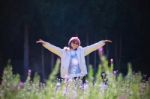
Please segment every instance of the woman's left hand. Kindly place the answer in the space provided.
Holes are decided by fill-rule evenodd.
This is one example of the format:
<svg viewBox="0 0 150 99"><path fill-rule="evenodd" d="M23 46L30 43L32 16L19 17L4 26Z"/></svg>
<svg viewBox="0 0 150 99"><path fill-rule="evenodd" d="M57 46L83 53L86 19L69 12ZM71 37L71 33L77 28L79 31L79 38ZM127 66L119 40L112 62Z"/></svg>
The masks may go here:
<svg viewBox="0 0 150 99"><path fill-rule="evenodd" d="M104 43L112 43L112 41L110 40L103 40Z"/></svg>

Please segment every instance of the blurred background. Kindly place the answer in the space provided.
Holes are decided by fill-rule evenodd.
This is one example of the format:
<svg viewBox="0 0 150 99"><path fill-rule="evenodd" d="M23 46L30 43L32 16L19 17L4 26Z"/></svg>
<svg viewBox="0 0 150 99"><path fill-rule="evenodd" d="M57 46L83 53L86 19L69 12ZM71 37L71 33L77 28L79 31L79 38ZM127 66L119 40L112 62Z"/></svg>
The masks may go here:
<svg viewBox="0 0 150 99"><path fill-rule="evenodd" d="M73 36L78 36L81 40L81 44L83 47L97 42L104 39L109 39L113 41L113 43L109 44L104 47L104 53L108 59L114 59L115 69L125 74L127 69L127 63L131 61L134 72L141 71L143 74L150 75L149 49L148 34L150 31L149 25L150 21L149 1L143 0L144 1L138 0L87 0L24 0L1 0L0 3L0 67L0 78L4 68L10 59L13 66L13 72L21 74L21 79L25 80L28 69L31 69L33 73L38 72L41 76L42 80L47 79L49 74L52 70L54 66L56 59L60 58L34 42L40 38L46 41L61 48L67 45L69 39ZM88 56L86 58L87 65L92 64L95 71L96 70L100 62L97 50Z"/></svg>

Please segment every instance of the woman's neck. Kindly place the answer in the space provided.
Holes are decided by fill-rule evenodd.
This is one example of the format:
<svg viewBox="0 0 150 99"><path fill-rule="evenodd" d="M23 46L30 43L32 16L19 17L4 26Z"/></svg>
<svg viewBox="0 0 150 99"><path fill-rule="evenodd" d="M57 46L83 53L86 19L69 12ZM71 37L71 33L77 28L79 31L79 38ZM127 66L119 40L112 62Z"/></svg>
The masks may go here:
<svg viewBox="0 0 150 99"><path fill-rule="evenodd" d="M78 49L71 49L73 48L69 49L72 51L76 51Z"/></svg>

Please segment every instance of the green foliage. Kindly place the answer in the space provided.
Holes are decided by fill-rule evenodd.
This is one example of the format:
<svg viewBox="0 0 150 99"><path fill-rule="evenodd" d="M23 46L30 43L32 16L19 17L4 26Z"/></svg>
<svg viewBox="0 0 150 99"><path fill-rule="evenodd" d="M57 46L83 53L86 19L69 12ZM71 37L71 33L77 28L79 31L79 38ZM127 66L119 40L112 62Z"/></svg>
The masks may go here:
<svg viewBox="0 0 150 99"><path fill-rule="evenodd" d="M89 67L88 79L91 81L93 81L93 76L94 74L92 65L87 66Z"/></svg>
<svg viewBox="0 0 150 99"><path fill-rule="evenodd" d="M50 82L51 81L54 81L55 80L57 75L59 71L60 63L60 59L57 59L56 62L55 66L53 67L55 67L49 77Z"/></svg>
<svg viewBox="0 0 150 99"><path fill-rule="evenodd" d="M14 75L12 72L12 69L11 60L8 60L7 66L5 68L3 72L2 82L0 86L0 99L6 99L3 97L9 97L7 98L15 99L16 94L17 96L18 91L16 90L18 82L19 82L19 76L18 74Z"/></svg>
<svg viewBox="0 0 150 99"><path fill-rule="evenodd" d="M41 83L40 82L40 78L38 74L35 74L33 81L31 81L30 77L27 77L26 83L25 81L22 88L19 84L20 80L19 75L13 74L12 71L12 67L10 61L8 63L3 73L3 78L2 82L0 86L0 99L67 99L117 99L149 99L150 97L150 80L148 81L142 81L142 77L141 73L133 73L131 64L128 64L128 72L126 76L122 76L122 73L114 74L112 64L108 65L108 62L106 58L105 59L99 66L98 73L97 71L96 77L96 81L93 85L93 70L91 65L89 68L88 82L82 86L81 82L82 83L81 79L74 80L72 79L62 81L62 83L58 82L56 82L56 75L59 71L58 72L58 68L60 64L60 60L57 60L55 67L50 75L49 80L45 83L47 84ZM107 84L104 84L105 80L101 78L101 72L105 72L107 76L106 77L108 80Z"/></svg>

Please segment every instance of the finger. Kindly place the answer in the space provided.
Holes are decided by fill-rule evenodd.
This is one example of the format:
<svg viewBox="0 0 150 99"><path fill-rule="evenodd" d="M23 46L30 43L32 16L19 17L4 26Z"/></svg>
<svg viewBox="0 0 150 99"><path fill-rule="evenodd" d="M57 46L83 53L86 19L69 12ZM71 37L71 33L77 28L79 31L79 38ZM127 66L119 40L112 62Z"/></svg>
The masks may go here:
<svg viewBox="0 0 150 99"><path fill-rule="evenodd" d="M36 43L40 43L40 41L36 41Z"/></svg>
<svg viewBox="0 0 150 99"><path fill-rule="evenodd" d="M43 43L41 42L43 41L40 40L36 41L36 43Z"/></svg>
<svg viewBox="0 0 150 99"><path fill-rule="evenodd" d="M39 43L43 41L42 39L39 39L35 42L38 43Z"/></svg>
<svg viewBox="0 0 150 99"><path fill-rule="evenodd" d="M105 40L105 43L112 43L112 41L110 40Z"/></svg>
<svg viewBox="0 0 150 99"><path fill-rule="evenodd" d="M110 40L106 40L106 42L112 43L112 41Z"/></svg>

